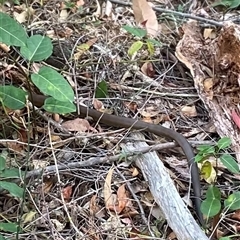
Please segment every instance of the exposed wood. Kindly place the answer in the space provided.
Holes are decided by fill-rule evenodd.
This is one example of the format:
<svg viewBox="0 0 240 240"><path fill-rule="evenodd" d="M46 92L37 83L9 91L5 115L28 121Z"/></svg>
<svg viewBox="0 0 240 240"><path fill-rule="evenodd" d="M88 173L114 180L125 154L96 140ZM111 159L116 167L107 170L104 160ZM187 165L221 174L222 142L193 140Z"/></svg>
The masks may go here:
<svg viewBox="0 0 240 240"><path fill-rule="evenodd" d="M176 235L179 240L193 239L199 240L199 239L203 240L208 239L193 217L181 198L174 185L174 184L162 162L159 158L156 152L150 152L145 154L137 156L135 160L136 164L141 170L145 178L149 185L150 190L156 202L160 208L164 215L169 225ZM134 133L130 135L138 140L138 141L125 143L120 146L126 151L131 151L147 146L141 133ZM141 138L144 141L139 141Z"/></svg>

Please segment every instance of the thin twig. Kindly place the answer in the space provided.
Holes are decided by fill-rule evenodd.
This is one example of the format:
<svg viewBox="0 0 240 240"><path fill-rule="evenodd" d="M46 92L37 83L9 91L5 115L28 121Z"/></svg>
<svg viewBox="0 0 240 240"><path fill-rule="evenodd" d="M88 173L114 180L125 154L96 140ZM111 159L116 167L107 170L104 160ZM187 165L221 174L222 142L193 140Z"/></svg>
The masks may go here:
<svg viewBox="0 0 240 240"><path fill-rule="evenodd" d="M179 12L163 8L155 7L152 8L157 12L168 13L179 16L184 18L188 18L196 20L207 23L213 25L217 26L218 27L223 27L223 22L219 22L209 19L197 16L191 15L193 14L183 13ZM132 6L132 4L131 3L127 3L123 1L115 0L109 0L110 2L126 6Z"/></svg>

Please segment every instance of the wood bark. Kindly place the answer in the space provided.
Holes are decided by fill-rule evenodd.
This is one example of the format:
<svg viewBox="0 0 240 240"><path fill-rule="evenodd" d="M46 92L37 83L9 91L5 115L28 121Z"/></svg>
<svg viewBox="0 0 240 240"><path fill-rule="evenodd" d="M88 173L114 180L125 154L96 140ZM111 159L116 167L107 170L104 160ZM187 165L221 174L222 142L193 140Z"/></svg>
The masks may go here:
<svg viewBox="0 0 240 240"><path fill-rule="evenodd" d="M200 227L196 222L186 205L184 203L176 189L174 184L162 162L159 158L156 152L151 152L136 156L135 163L141 170L143 174L146 181L148 182L150 190L156 202L160 208L164 215L169 225L176 235L179 240L200 240L208 240L207 236L205 235ZM121 146L124 151L134 151L147 146L141 133L132 133L130 137L134 137L138 141L132 142L122 143Z"/></svg>

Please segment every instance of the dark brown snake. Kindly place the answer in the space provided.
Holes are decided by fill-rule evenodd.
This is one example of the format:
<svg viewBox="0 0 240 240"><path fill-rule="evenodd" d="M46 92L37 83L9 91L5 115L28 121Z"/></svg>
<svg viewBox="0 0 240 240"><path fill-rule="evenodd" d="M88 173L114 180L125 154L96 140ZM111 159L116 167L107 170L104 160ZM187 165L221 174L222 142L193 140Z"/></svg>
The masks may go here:
<svg viewBox="0 0 240 240"><path fill-rule="evenodd" d="M202 226L204 223L203 216L200 210L201 200L201 189L199 175L199 171L197 165L194 161L195 156L193 152L192 148L188 141L182 135L175 131L164 127L160 125L151 124L142 121L124 117L112 115L100 112L80 105L80 112L81 112L80 116L82 117L91 116L94 120L109 126L113 126L113 127L139 130L143 130L154 134L160 136L164 137L169 138L177 142L177 143L182 149L188 161L189 168L191 169L191 177L192 185L194 193L194 197L195 209L199 220ZM35 106L41 107L44 103L46 97L42 95L38 95L33 92L32 98L29 93L30 100L32 101Z"/></svg>

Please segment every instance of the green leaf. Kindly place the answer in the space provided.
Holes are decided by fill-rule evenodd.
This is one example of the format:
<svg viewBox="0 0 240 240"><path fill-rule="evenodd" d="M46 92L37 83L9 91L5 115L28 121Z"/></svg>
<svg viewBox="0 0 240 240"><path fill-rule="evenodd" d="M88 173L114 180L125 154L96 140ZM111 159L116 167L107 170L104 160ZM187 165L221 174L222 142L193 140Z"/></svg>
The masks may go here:
<svg viewBox="0 0 240 240"><path fill-rule="evenodd" d="M63 114L74 112L76 112L76 108L75 104L74 104L70 102L65 102L59 101L51 97L45 100L43 107L46 111L54 113Z"/></svg>
<svg viewBox="0 0 240 240"><path fill-rule="evenodd" d="M7 14L0 12L0 42L7 44L7 45L20 47L25 45L28 37L25 30L24 29L19 23L9 16Z"/></svg>
<svg viewBox="0 0 240 240"><path fill-rule="evenodd" d="M194 159L195 162L199 162L203 160L204 160L204 158L201 154L197 154L195 157L195 161Z"/></svg>
<svg viewBox="0 0 240 240"><path fill-rule="evenodd" d="M221 201L220 203L221 195L220 190L214 186L210 186L207 191L206 194L206 199L202 202L201 207L201 212L209 218L210 217L214 216L219 213L219 212L221 209Z"/></svg>
<svg viewBox="0 0 240 240"><path fill-rule="evenodd" d="M197 149L199 152L200 153L203 155L210 154L214 154L216 151L214 146L208 145L200 145L202 146L198 146Z"/></svg>
<svg viewBox="0 0 240 240"><path fill-rule="evenodd" d="M0 240L9 240L7 239L2 235L0 233Z"/></svg>
<svg viewBox="0 0 240 240"><path fill-rule="evenodd" d="M218 6L222 6L221 5L229 8L230 9L236 8L240 6L240 1L238 0L224 0L220 1L217 1L211 5L214 7Z"/></svg>
<svg viewBox="0 0 240 240"><path fill-rule="evenodd" d="M6 159L4 157L0 156L0 171L3 171L5 169L6 163Z"/></svg>
<svg viewBox="0 0 240 240"><path fill-rule="evenodd" d="M1 222L0 225L0 230L7 232L16 233L18 228L18 225L15 223L10 223L12 222L6 223Z"/></svg>
<svg viewBox="0 0 240 240"><path fill-rule="evenodd" d="M163 44L160 42L154 39L148 39L147 42L149 42L153 45L158 47L162 47Z"/></svg>
<svg viewBox="0 0 240 240"><path fill-rule="evenodd" d="M233 238L227 237L220 237L219 240L231 240Z"/></svg>
<svg viewBox="0 0 240 240"><path fill-rule="evenodd" d="M20 49L20 53L21 53L23 57L30 61L41 61L46 59L50 56L51 56L53 50L53 46L51 41L49 37L47 37L40 35L34 35L27 39L26 46L22 46Z"/></svg>
<svg viewBox="0 0 240 240"><path fill-rule="evenodd" d="M3 170L5 171L0 172L0 178L5 178L3 179L12 178L17 178L17 179L21 177L22 175L23 177L23 172L17 168L10 168L8 169Z"/></svg>
<svg viewBox="0 0 240 240"><path fill-rule="evenodd" d="M124 29L128 32L134 36L141 38L142 38L147 35L147 31L143 29L139 28L135 28L128 25L124 25L126 26L123 26L123 30Z"/></svg>
<svg viewBox="0 0 240 240"><path fill-rule="evenodd" d="M148 51L151 57L154 53L154 49L155 51L154 46L151 41L147 41L147 45Z"/></svg>
<svg viewBox="0 0 240 240"><path fill-rule="evenodd" d="M32 73L31 78L34 84L39 88L41 92L47 95L51 96L57 100L64 102L73 102L74 98L74 93L71 87L67 81L63 76L53 69L49 67L43 67L39 70L38 74L33 74Z"/></svg>
<svg viewBox="0 0 240 240"><path fill-rule="evenodd" d="M230 147L231 143L231 139L228 137L224 137L222 138L217 142L217 146L219 150L225 149L229 147Z"/></svg>
<svg viewBox="0 0 240 240"><path fill-rule="evenodd" d="M224 205L225 207L230 209L231 210L236 210L240 209L240 193L239 191L237 192L232 193L234 194L229 195L227 199L224 201Z"/></svg>
<svg viewBox="0 0 240 240"><path fill-rule="evenodd" d="M9 191L10 194L15 197L22 198L23 198L23 193L24 193L23 189L18 186L17 184L9 182L4 181L0 181L0 187L1 187L6 190Z"/></svg>
<svg viewBox="0 0 240 240"><path fill-rule="evenodd" d="M102 81L98 83L95 95L97 99L98 98L106 98L108 95L108 86L106 81L102 80Z"/></svg>
<svg viewBox="0 0 240 240"><path fill-rule="evenodd" d="M212 217L216 215L220 212L221 208L221 203L219 199L207 199L203 201L201 205L201 212L208 218Z"/></svg>
<svg viewBox="0 0 240 240"><path fill-rule="evenodd" d="M143 42L141 41L138 41L134 42L131 46L128 51L128 55L131 56L132 56L138 51L142 48L143 44Z"/></svg>
<svg viewBox="0 0 240 240"><path fill-rule="evenodd" d="M211 185L211 186L208 187L206 194L206 198L209 199L216 199L220 200L221 198L221 194L220 190L216 187Z"/></svg>
<svg viewBox="0 0 240 240"><path fill-rule="evenodd" d="M22 90L13 86L0 86L0 98L3 102L4 105L10 109L15 110L25 107L26 99L26 92L25 92Z"/></svg>
<svg viewBox="0 0 240 240"><path fill-rule="evenodd" d="M224 154L220 156L220 159L224 166L228 168L227 169L233 173L239 173L239 167L236 161L231 155L227 154Z"/></svg>

